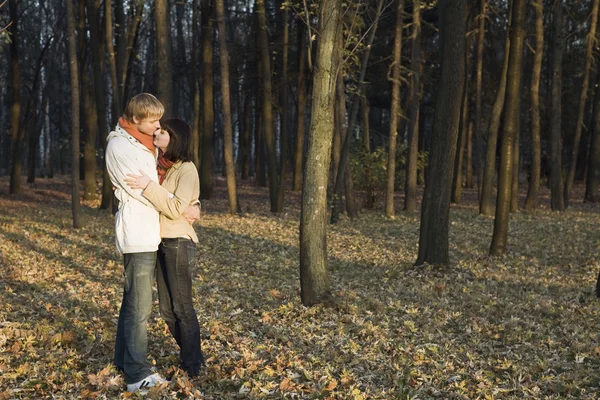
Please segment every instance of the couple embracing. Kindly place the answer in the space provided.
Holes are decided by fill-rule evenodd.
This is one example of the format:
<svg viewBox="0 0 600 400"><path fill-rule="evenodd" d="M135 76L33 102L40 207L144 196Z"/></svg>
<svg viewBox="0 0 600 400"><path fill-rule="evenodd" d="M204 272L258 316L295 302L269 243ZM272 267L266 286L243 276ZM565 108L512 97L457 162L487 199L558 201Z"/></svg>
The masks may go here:
<svg viewBox="0 0 600 400"><path fill-rule="evenodd" d="M160 312L180 348L180 367L193 377L198 375L205 361L201 349L199 324L193 304L191 269L198 239L191 222L199 218L199 180L196 168L192 161L192 143L190 126L182 120L173 118L160 121L164 113L164 107L156 97L150 94L143 93L131 98L114 131L109 134L106 152L106 165L119 205L115 218L116 243L118 251L123 254L124 270L124 292L118 320L114 359L115 366L124 373L128 391L143 390L167 381L153 370L147 361L147 324L152 308L152 287L156 271Z"/></svg>

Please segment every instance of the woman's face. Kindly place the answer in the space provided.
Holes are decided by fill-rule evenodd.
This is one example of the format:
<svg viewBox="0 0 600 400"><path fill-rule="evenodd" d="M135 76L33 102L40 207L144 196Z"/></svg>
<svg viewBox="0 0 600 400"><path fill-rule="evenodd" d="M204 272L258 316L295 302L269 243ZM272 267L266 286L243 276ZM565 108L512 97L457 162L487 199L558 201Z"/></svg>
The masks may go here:
<svg viewBox="0 0 600 400"><path fill-rule="evenodd" d="M165 130L161 129L157 129L154 133L154 140L153 142L155 146L159 148L164 152L166 152L168 146L170 141L170 137L169 133Z"/></svg>

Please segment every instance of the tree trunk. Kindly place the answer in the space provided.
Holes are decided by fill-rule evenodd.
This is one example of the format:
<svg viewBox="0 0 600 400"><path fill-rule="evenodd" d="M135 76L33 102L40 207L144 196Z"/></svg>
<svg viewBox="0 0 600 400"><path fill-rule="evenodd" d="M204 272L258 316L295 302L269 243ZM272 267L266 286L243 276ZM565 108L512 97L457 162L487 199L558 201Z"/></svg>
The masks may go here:
<svg viewBox="0 0 600 400"><path fill-rule="evenodd" d="M203 92L202 101L203 107L202 120L200 170L200 195L202 199L211 199L214 186L214 171L213 164L214 160L213 151L214 144L213 140L214 134L214 118L213 75L213 25L212 12L213 8L210 0L201 0L201 25L202 47L202 78Z"/></svg>
<svg viewBox="0 0 600 400"><path fill-rule="evenodd" d="M283 52L282 69L281 92L281 120L280 163L280 167L278 190L278 203L283 209L285 186L285 181L288 174L288 167L290 163L289 156L289 121L288 90L288 75L289 35L289 4L283 3L282 7L284 8L283 15Z"/></svg>
<svg viewBox="0 0 600 400"><path fill-rule="evenodd" d="M71 112L72 122L71 127L72 139L72 161L71 170L72 178L71 182L72 188L72 206L73 228L80 228L80 194L79 177L80 145L79 136L80 122L79 118L80 114L80 96L78 64L76 47L75 24L74 14L72 0L66 0L69 60L70 62L71 92Z"/></svg>
<svg viewBox="0 0 600 400"><path fill-rule="evenodd" d="M400 86L401 55L402 51L403 14L404 6L404 0L398 0L396 15L396 20L394 44L393 61L391 66L392 72L392 97L390 113L389 136L386 185L385 196L385 212L386 216L391 217L395 215L394 200L395 175L398 129L399 121L402 115L401 103Z"/></svg>
<svg viewBox="0 0 600 400"><path fill-rule="evenodd" d="M297 123L296 142L294 160L294 173L292 190L297 191L301 190L303 173L303 163L304 151L306 114L307 94L307 51L306 34L303 23L298 23L298 30L299 56L298 86Z"/></svg>
<svg viewBox="0 0 600 400"><path fill-rule="evenodd" d="M229 79L229 55L227 45L227 33L225 24L224 7L224 0L216 0L216 9L218 29L221 78L222 105L224 137L224 157L230 210L230 214L236 214L239 207L238 205L235 170L235 165L233 157L233 137Z"/></svg>
<svg viewBox="0 0 600 400"><path fill-rule="evenodd" d="M588 95L590 69L594 58L593 49L596 42L596 32L600 0L593 0L593 4L591 14L590 30L587 37L586 56L582 86L579 102L578 114L573 141L570 164L568 173L564 188L564 199L565 207L568 206L569 196L574 179L577 165L579 148L584 120L585 108Z"/></svg>
<svg viewBox="0 0 600 400"><path fill-rule="evenodd" d="M504 59L499 86L489 123L486 155L481 192L479 213L488 216L494 215L493 192L493 188L496 165L496 151L498 136L498 132L505 100L509 59L509 54L511 47L510 28L507 28L504 50ZM508 27L511 27L513 2L509 4L509 16Z"/></svg>
<svg viewBox="0 0 600 400"><path fill-rule="evenodd" d="M241 179L244 180L248 179L250 175L250 153L251 141L252 119L252 91L248 90L245 96L243 109L244 117L244 125L240 141L240 159Z"/></svg>
<svg viewBox="0 0 600 400"><path fill-rule="evenodd" d="M494 230L490 250L490 255L499 255L505 253L508 233L512 184L513 150L519 122L518 118L520 102L521 70L525 32L526 0L514 0L512 12L512 23L510 29L510 44L508 79L506 97L506 104L499 173L498 194L494 224Z"/></svg>
<svg viewBox="0 0 600 400"><path fill-rule="evenodd" d="M138 35L144 9L144 1L137 1L136 3L137 7L135 11L131 10L133 17L132 22L126 24L130 27L126 37L126 40L123 59L123 63L120 70L121 79L120 98L124 100L129 98L129 85L131 70L131 58Z"/></svg>
<svg viewBox="0 0 600 400"><path fill-rule="evenodd" d="M370 108L366 93L363 92L361 99L362 121L363 127L362 131L363 145L363 150L367 156L365 168L366 198L364 204L365 208L373 210L375 198L372 173L371 151L370 140L370 129L369 120Z"/></svg>
<svg viewBox="0 0 600 400"><path fill-rule="evenodd" d="M408 153L406 167L405 196L404 209L411 212L417 210L417 174L418 142L419 125L420 95L421 57L421 19L420 14L421 0L413 0L413 18L411 42L412 42L411 59L411 73L410 106L408 140Z"/></svg>
<svg viewBox="0 0 600 400"><path fill-rule="evenodd" d="M93 83L90 79L89 75L83 66L84 71L81 75L82 79L82 94L85 120L86 124L83 155L84 153L84 200L93 200L96 196L96 176L97 172L96 149L96 145L98 130L98 119L97 108L95 103Z"/></svg>
<svg viewBox="0 0 600 400"><path fill-rule="evenodd" d="M155 0L156 47L157 83L157 97L165 107L165 117L173 117L174 106L173 85L172 50L170 8L168 0Z"/></svg>
<svg viewBox="0 0 600 400"><path fill-rule="evenodd" d="M515 117L517 119L515 137L513 144L513 150L512 169L511 192L510 208L510 212L515 212L518 210L519 190L519 177L520 155L520 110Z"/></svg>
<svg viewBox="0 0 600 400"><path fill-rule="evenodd" d="M544 39L544 20L543 9L544 5L543 0L534 0L532 4L535 9L536 14L535 21L535 27L536 45L535 49L530 88L531 108L531 166L528 190L527 196L524 208L530 211L538 207L538 198L541 174L541 150L540 133L541 129L540 120L540 104L539 93L540 81L543 57Z"/></svg>
<svg viewBox="0 0 600 400"><path fill-rule="evenodd" d="M115 51L113 41L112 9L112 0L105 0L105 37L107 49L111 80L113 109L112 122L111 126L115 124L118 118L124 110L122 106L122 100L120 97Z"/></svg>
<svg viewBox="0 0 600 400"><path fill-rule="evenodd" d="M449 211L452 177L452 168L455 156L465 75L465 47L468 10L470 2L466 0L442 0L440 3L441 19L440 27L441 49L441 64L440 79L437 87L436 104L432 124L432 142L430 162L427 172L421 213L419 247L419 254L415 265L421 265L425 263L447 265L449 261L449 245L448 241L449 227Z"/></svg>
<svg viewBox="0 0 600 400"><path fill-rule="evenodd" d="M595 87L596 91L594 102L592 135L591 137L588 158L588 173L586 181L586 189L584 199L585 202L600 202L600 194L599 190L600 186L600 108L600 73L599 71Z"/></svg>
<svg viewBox="0 0 600 400"><path fill-rule="evenodd" d="M488 0L480 0L480 13L478 17L477 53L476 70L476 78L475 115L475 131L473 135L474 145L475 149L474 154L475 172L478 192L482 191L483 167L482 159L483 153L482 137L483 129L482 91L483 71L483 57L485 38L485 23L487 12L487 6ZM472 179L467 179L467 187L472 187Z"/></svg>
<svg viewBox="0 0 600 400"><path fill-rule="evenodd" d="M465 187L470 188L474 188L473 177L473 128L474 124L470 121L467 136L466 164ZM478 189L482 186L478 185Z"/></svg>
<svg viewBox="0 0 600 400"><path fill-rule="evenodd" d="M306 166L303 185L300 227L300 278L302 303L307 307L328 300L331 295L328 269L326 232L327 226L327 196L326 192L331 154L331 146L334 127L334 115L336 84L341 58L339 43L342 25L341 20L341 0L322 0L320 4L318 46L314 71L312 105Z"/></svg>
<svg viewBox="0 0 600 400"><path fill-rule="evenodd" d="M551 100L550 137L550 175L551 207L553 211L562 211L565 209L563 188L562 171L562 69L563 56L565 44L565 38L563 34L563 5L561 0L554 0L553 9L553 51L552 74Z"/></svg>
<svg viewBox="0 0 600 400"><path fill-rule="evenodd" d="M258 20L258 36L262 71L263 95L263 117L264 137L266 146L267 164L268 171L271 212L278 213L283 211L283 204L280 200L279 195L279 170L277 164L277 159L275 145L274 120L272 107L273 103L270 58L268 43L266 17L264 0L256 0L256 9Z"/></svg>
<svg viewBox="0 0 600 400"><path fill-rule="evenodd" d="M191 83L193 102L193 114L192 135L193 161L195 166L200 170L200 145L201 101L199 79L199 67L198 63L199 55L199 35L197 31L200 7L199 0L193 0L192 5L193 9L191 34L192 38L191 66L192 70L192 85Z"/></svg>
<svg viewBox="0 0 600 400"><path fill-rule="evenodd" d="M468 72L469 68L468 53L468 44L466 49L465 80L465 86L462 100L461 113L461 120L460 120L457 149L453 171L453 179L451 197L451 202L457 204L461 202L462 192L462 176L464 153L468 132L468 113L469 91Z"/></svg>
<svg viewBox="0 0 600 400"><path fill-rule="evenodd" d="M16 194L21 193L22 154L23 146L24 132L21 126L20 118L21 114L21 98L20 94L21 86L21 72L19 62L19 58L18 43L20 39L18 13L17 6L18 0L9 0L9 12L12 23L8 28L11 36L10 49L12 81L11 131L11 137L12 141L11 152L12 158L9 194Z"/></svg>

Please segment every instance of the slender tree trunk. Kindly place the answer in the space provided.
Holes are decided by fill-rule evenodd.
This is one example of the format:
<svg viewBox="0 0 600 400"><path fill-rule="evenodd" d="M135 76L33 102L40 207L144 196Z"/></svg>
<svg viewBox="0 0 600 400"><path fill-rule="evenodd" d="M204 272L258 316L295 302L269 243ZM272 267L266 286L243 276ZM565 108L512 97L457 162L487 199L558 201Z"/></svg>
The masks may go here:
<svg viewBox="0 0 600 400"><path fill-rule="evenodd" d="M421 18L420 14L421 0L413 0L413 18L411 42L412 42L411 59L411 74L410 105L408 141L408 153L406 167L405 196L404 209L411 212L417 210L417 170L418 148L419 119L420 101L420 85L421 67L422 63L421 58Z"/></svg>
<svg viewBox="0 0 600 400"><path fill-rule="evenodd" d="M214 120L213 73L213 25L212 12L213 8L210 0L201 0L201 25L202 47L202 79L203 91L202 102L203 106L202 121L200 168L200 195L202 199L211 199L214 187L214 169L213 165L214 159L213 153L214 143Z"/></svg>
<svg viewBox="0 0 600 400"><path fill-rule="evenodd" d="M464 153L468 132L468 113L469 91L468 72L469 68L468 55L468 46L467 44L466 55L467 53L465 72L466 70L465 81L465 87L462 100L461 113L461 119L459 127L459 131L457 149L453 171L453 179L451 197L451 203L461 203L462 191L462 183L463 179L462 176Z"/></svg>
<svg viewBox="0 0 600 400"><path fill-rule="evenodd" d="M122 100L120 97L115 51L113 41L112 7L112 0L105 0L105 37L107 49L112 88L112 102L113 106L112 125L116 124L118 118L124 110L122 106Z"/></svg>
<svg viewBox="0 0 600 400"><path fill-rule="evenodd" d="M245 96L243 109L244 117L244 126L241 138L240 150L241 154L240 161L241 177L242 181L248 179L250 175L250 151L251 141L252 119L252 101L253 97L251 94L252 90L248 90Z"/></svg>
<svg viewBox="0 0 600 400"><path fill-rule="evenodd" d="M483 57L485 38L485 22L487 14L487 6L488 0L480 0L480 13L478 17L477 52L476 70L475 107L475 130L473 137L475 150L474 154L475 170L478 192L480 193L482 189L483 171L483 164L482 160L483 152L482 138L483 130L482 88L483 76ZM472 187L471 179L467 179L467 187ZM473 165L469 164L468 169Z"/></svg>
<svg viewBox="0 0 600 400"><path fill-rule="evenodd" d="M280 165L278 203L283 207L286 177L288 173L290 163L289 156L289 107L288 94L289 80L288 76L289 40L289 5L283 2L283 52L282 69L281 92L281 104L282 108L281 115L281 138Z"/></svg>
<svg viewBox="0 0 600 400"><path fill-rule="evenodd" d="M326 192L331 154L331 146L334 127L335 88L341 59L339 44L341 32L341 0L322 0L320 5L318 45L314 75L314 83L306 167L304 176L300 225L300 278L302 303L307 307L330 299L330 284L327 260L327 242L326 238L327 222L327 196Z"/></svg>
<svg viewBox="0 0 600 400"><path fill-rule="evenodd" d="M449 211L452 177L452 167L454 163L461 108L461 101L464 89L465 67L465 45L469 4L469 0L442 0L440 4L441 18L441 76L437 86L436 105L432 125L432 142L430 162L427 172L421 213L419 247L419 253L416 266L426 263L448 265L449 261Z"/></svg>
<svg viewBox="0 0 600 400"><path fill-rule="evenodd" d="M133 17L132 22L127 24L130 27L126 36L126 40L123 58L123 64L120 71L121 77L121 89L120 98L124 100L129 98L128 92L129 90L129 85L131 70L131 56L134 50L138 35L144 9L144 1L137 1L135 12L132 10Z"/></svg>
<svg viewBox="0 0 600 400"><path fill-rule="evenodd" d="M72 0L66 0L68 39L68 45L70 65L71 89L71 112L72 122L71 126L72 138L72 161L71 170L72 178L71 182L72 188L72 206L73 228L80 228L80 193L79 179L80 143L79 139L80 119L79 121L80 111L79 77L76 44L75 29L75 21Z"/></svg>
<svg viewBox="0 0 600 400"><path fill-rule="evenodd" d="M370 136L370 127L369 122L370 106L366 94L363 89L363 93L361 97L362 122L363 126L362 132L363 144L363 150L367 156L366 161L366 165L364 165L365 170L366 194L366 198L364 204L366 209L373 209L375 198L372 171Z"/></svg>
<svg viewBox="0 0 600 400"><path fill-rule="evenodd" d="M562 171L562 68L565 39L563 32L564 21L563 20L563 5L561 0L554 0L553 7L553 53L552 72L550 134L550 178L551 200L551 207L553 211L562 211L565 209L563 188Z"/></svg>
<svg viewBox="0 0 600 400"><path fill-rule="evenodd" d="M520 112L514 117L517 118L515 137L513 144L513 149L512 156L513 154L512 167L511 196L510 205L510 212L515 212L518 210L519 190L519 178L520 156Z"/></svg>
<svg viewBox="0 0 600 400"><path fill-rule="evenodd" d="M510 47L508 77L504 126L499 174L498 194L494 224L494 230L490 250L490 255L499 255L505 253L508 233L512 184L513 150L519 122L518 118L520 102L521 70L525 32L526 0L514 0L512 12L512 23L510 29Z"/></svg>
<svg viewBox="0 0 600 400"><path fill-rule="evenodd" d="M270 196L271 212L278 213L283 211L283 204L280 200L278 192L279 190L279 170L277 164L277 159L275 145L274 120L272 106L273 103L270 58L268 45L267 28L264 0L256 0L256 10L258 18L258 37L260 49L260 54L262 70L263 96L263 117L264 135L266 147L267 163L269 182L269 190Z"/></svg>
<svg viewBox="0 0 600 400"><path fill-rule="evenodd" d="M402 51L403 14L404 6L404 0L398 0L396 15L396 20L394 44L393 61L391 66L392 72L392 97L390 115L388 152L385 206L385 212L386 216L390 217L395 216L394 195L396 160L398 128L399 121L402 115L401 103L400 86L401 55Z"/></svg>
<svg viewBox="0 0 600 400"><path fill-rule="evenodd" d="M305 116L306 112L307 97L307 78L306 74L307 66L307 51L306 34L303 23L299 23L298 28L299 58L298 85L297 127L295 152L294 159L294 173L292 190L297 191L301 190L303 173L303 164L306 120Z"/></svg>
<svg viewBox="0 0 600 400"><path fill-rule="evenodd" d="M586 189L584 199L585 202L600 202L600 194L599 190L600 186L600 92L600 73L599 71L595 87L596 91L596 95L594 100L593 121L588 158L588 173L586 181Z"/></svg>
<svg viewBox="0 0 600 400"><path fill-rule="evenodd" d="M346 173L350 174L349 164L350 156L350 146L358 115L360 103L360 98L356 93L353 97L348 126L348 134L344 140L342 145L339 165L335 181L334 194L334 198L331 216L331 223L336 223L339 219L340 213L343 207L342 198L342 191L346 188L346 196L347 206L348 216L352 219L358 216L353 199L354 195L351 188L346 187L345 183L351 183L351 179L344 179ZM357 93L362 93L366 73L372 45L378 26L382 12L383 0L378 0L375 20L372 27L366 44L366 48L361 63L361 67L358 84Z"/></svg>
<svg viewBox="0 0 600 400"><path fill-rule="evenodd" d="M199 39L198 41L199 35L197 31L200 7L199 0L193 0L192 3L193 8L191 33L192 39L192 51L191 55L192 71L192 81L193 111L192 139L193 155L193 161L199 170L200 168L200 139L201 109L201 101L199 79Z"/></svg>
<svg viewBox="0 0 600 400"><path fill-rule="evenodd" d="M527 196L524 208L528 210L532 210L538 207L538 198L541 174L541 148L540 133L541 129L540 120L540 102L539 93L540 81L543 57L544 39L544 20L543 9L544 5L543 0L534 0L532 4L535 9L535 30L536 44L533 63L530 88L531 108L531 166L529 183Z"/></svg>
<svg viewBox="0 0 600 400"><path fill-rule="evenodd" d="M507 83L507 79L509 60L509 54L511 47L510 29L512 18L512 13L513 1L509 6L509 18L504 49L504 59L499 86L489 123L488 132L487 148L480 199L480 214L490 216L494 214L493 189L496 161L496 151L498 136L498 132L505 100Z"/></svg>
<svg viewBox="0 0 600 400"><path fill-rule="evenodd" d="M19 58L18 44L20 40L18 13L17 6L18 0L9 0L9 12L12 23L8 29L11 36L10 49L12 81L11 131L12 144L11 149L12 160L9 193L14 194L21 193L22 153L24 132L21 126L20 118L21 116L21 98L20 94L21 86L21 74Z"/></svg>
<svg viewBox="0 0 600 400"><path fill-rule="evenodd" d="M591 15L590 30L587 37L586 56L582 86L579 102L578 114L573 141L570 164L566 181L564 187L564 199L565 207L568 205L571 188L574 181L578 158L578 154L584 120L585 108L588 95L590 69L593 61L593 49L596 42L596 32L600 0L593 0Z"/></svg>
<svg viewBox="0 0 600 400"><path fill-rule="evenodd" d="M227 45L227 33L225 24L224 7L223 0L216 0L216 9L218 29L221 76L222 107L223 115L224 141L224 158L226 173L227 185L230 209L230 214L236 214L239 208L237 198L236 178L235 173L235 163L233 157L233 138L229 78L229 55Z"/></svg>
<svg viewBox="0 0 600 400"><path fill-rule="evenodd" d="M170 9L168 0L155 0L156 47L157 83L157 97L163 104L165 108L165 117L173 117L174 106L173 85L172 51Z"/></svg>
<svg viewBox="0 0 600 400"><path fill-rule="evenodd" d="M82 92L85 121L86 123L86 133L84 141L84 200L93 200L96 196L96 176L97 172L96 149L96 145L98 130L98 115L95 101L93 84L90 80L89 75L83 65L82 82Z"/></svg>
<svg viewBox="0 0 600 400"><path fill-rule="evenodd" d="M470 188L474 188L473 177L473 130L474 124L470 121L467 136L466 164L465 187ZM482 185L477 185L479 189Z"/></svg>

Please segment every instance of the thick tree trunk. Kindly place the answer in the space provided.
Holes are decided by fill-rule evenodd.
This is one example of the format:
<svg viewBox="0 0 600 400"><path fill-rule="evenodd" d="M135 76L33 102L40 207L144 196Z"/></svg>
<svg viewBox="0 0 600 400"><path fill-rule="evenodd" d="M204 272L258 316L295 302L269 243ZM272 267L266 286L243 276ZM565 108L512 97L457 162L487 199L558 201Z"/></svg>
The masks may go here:
<svg viewBox="0 0 600 400"><path fill-rule="evenodd" d="M466 0L442 0L440 4L441 18L441 74L437 90L435 111L432 123L432 142L430 162L427 172L421 213L419 247L417 266L425 263L447 265L449 261L449 211L452 177L452 168L455 158L465 74L465 46L468 10L470 2Z"/></svg>
<svg viewBox="0 0 600 400"><path fill-rule="evenodd" d="M9 0L9 12L12 23L8 29L11 36L10 49L12 81L11 129L11 156L12 162L11 167L10 186L9 193L14 194L21 193L22 154L23 148L23 140L24 132L21 126L20 117L21 119L21 98L20 94L21 86L21 72L19 62L19 57L18 44L20 39L18 13L17 6L18 0Z"/></svg>
<svg viewBox="0 0 600 400"><path fill-rule="evenodd" d="M387 170L387 174L385 196L385 212L386 216L391 217L395 215L394 200L395 173L397 145L397 139L399 132L398 127L402 112L401 105L400 84L403 20L404 0L398 0L396 15L396 20L394 44L393 58L392 67L392 97L390 115Z"/></svg>
<svg viewBox="0 0 600 400"><path fill-rule="evenodd" d="M272 80L267 32L267 26L264 0L256 0L256 9L258 20L258 38L260 49L262 84L263 82L263 118L264 136L266 148L268 174L271 212L278 213L283 211L283 204L280 200L279 195L279 169L277 165L277 158L275 146L275 139L273 109Z"/></svg>
<svg viewBox="0 0 600 400"><path fill-rule="evenodd" d="M409 126L408 135L408 153L406 167L405 194L404 209L411 212L417 210L417 167L419 122L421 74L421 18L420 14L421 0L413 0L413 14L412 33L411 40L412 44L411 57L411 78L410 101Z"/></svg>
<svg viewBox="0 0 600 400"><path fill-rule="evenodd" d="M475 131L473 135L475 172L478 192L482 191L483 169L483 164L482 160L483 154L483 120L482 97L483 65L483 57L485 38L485 23L487 12L487 6L488 0L480 0L480 12L478 20L477 51L475 93L476 91L475 102ZM467 187L472 187L472 179L467 179ZM469 164L468 169L473 165Z"/></svg>
<svg viewBox="0 0 600 400"><path fill-rule="evenodd" d="M70 66L71 96L71 112L72 122L71 127L72 139L72 160L71 171L72 177L71 182L72 188L72 207L73 227L77 229L81 226L80 221L80 193L79 177L80 147L79 136L80 122L79 118L80 114L80 96L78 64L76 47L75 24L73 5L72 0L65 0L66 4L67 15L68 45Z"/></svg>
<svg viewBox="0 0 600 400"><path fill-rule="evenodd" d="M214 160L213 151L214 145L213 141L214 133L214 118L213 75L213 25L212 12L213 8L210 0L201 0L201 25L202 47L202 89L203 93L202 100L203 107L202 120L200 168L200 195L202 199L211 199L214 186L214 169L213 164Z"/></svg>
<svg viewBox="0 0 600 400"><path fill-rule="evenodd" d="M173 117L174 106L173 83L172 52L170 8L168 0L155 0L156 45L157 85L157 97L163 104L165 108L165 118Z"/></svg>
<svg viewBox="0 0 600 400"><path fill-rule="evenodd" d="M327 186L329 166L331 159L331 146L334 127L334 115L336 84L341 58L339 43L342 25L341 20L341 0L322 0L320 4L318 46L314 71L312 104L306 167L304 176L300 225L300 278L302 303L307 307L330 299L330 283L328 270L326 233L327 227Z"/></svg>
<svg viewBox="0 0 600 400"><path fill-rule="evenodd" d="M553 51L552 74L551 101L550 112L551 110L550 126L550 175L551 207L553 211L562 211L565 209L563 188L562 171L562 63L565 44L565 38L563 32L564 21L563 20L563 2L559 0L554 0L553 9Z"/></svg>
<svg viewBox="0 0 600 400"><path fill-rule="evenodd" d="M512 12L512 22L510 30L510 46L508 76L504 125L499 173L498 194L494 224L494 230L490 250L490 255L499 255L505 253L508 234L512 185L513 150L519 122L518 118L520 102L521 70L525 32L526 0L514 0Z"/></svg>
<svg viewBox="0 0 600 400"><path fill-rule="evenodd" d="M306 108L308 94L307 93L307 84L308 78L306 73L307 67L307 45L306 34L303 23L299 23L298 28L299 58L298 84L297 123L296 141L294 159L294 173L292 191L301 191L303 172L304 144L305 140Z"/></svg>
<svg viewBox="0 0 600 400"><path fill-rule="evenodd" d="M486 155L481 192L479 213L488 216L494 215L493 188L496 165L496 150L498 138L498 132L505 101L510 48L511 48L510 29L507 29L504 50L504 59L499 86L489 123ZM508 26L511 27L513 2L509 6L509 19Z"/></svg>
<svg viewBox="0 0 600 400"><path fill-rule="evenodd" d="M593 0L593 4L591 14L590 29L587 37L586 56L582 86L579 102L578 113L572 147L570 163L568 173L564 187L564 199L565 207L568 206L570 191L575 178L575 174L577 165L581 136L584 120L585 108L588 95L590 69L594 58L593 49L596 42L596 32L600 0Z"/></svg>
<svg viewBox="0 0 600 400"><path fill-rule="evenodd" d="M532 4L535 9L535 32L536 42L530 87L531 109L531 166L528 190L524 208L530 210L537 208L541 174L541 147L540 134L541 130L539 89L543 57L544 39L544 29L543 0L534 0Z"/></svg>
<svg viewBox="0 0 600 400"><path fill-rule="evenodd" d="M224 136L224 158L226 174L228 194L230 209L230 214L236 214L239 208L237 196L235 169L235 163L233 157L233 136L230 95L229 76L229 55L227 45L227 33L225 24L224 7L224 0L216 0L216 9L218 29L221 76L221 88Z"/></svg>

